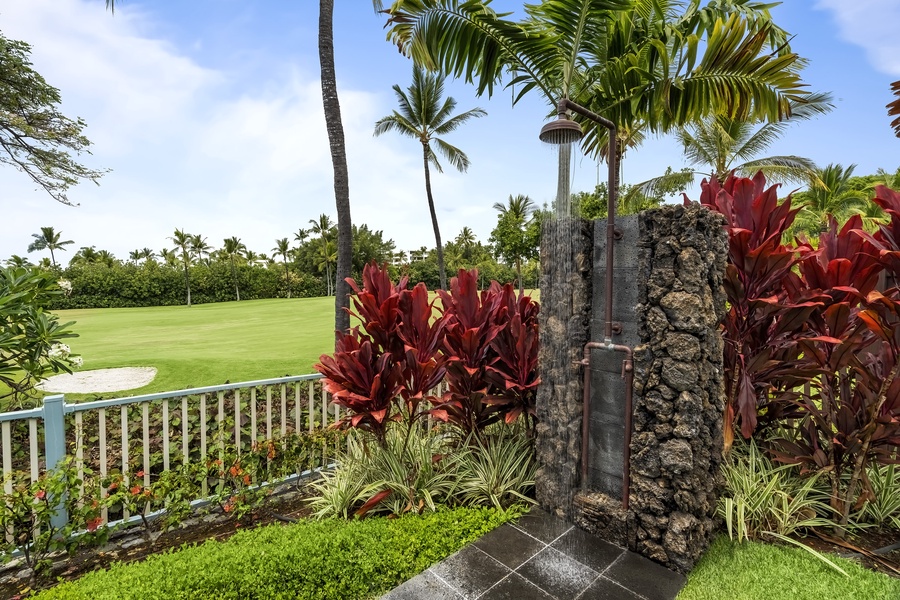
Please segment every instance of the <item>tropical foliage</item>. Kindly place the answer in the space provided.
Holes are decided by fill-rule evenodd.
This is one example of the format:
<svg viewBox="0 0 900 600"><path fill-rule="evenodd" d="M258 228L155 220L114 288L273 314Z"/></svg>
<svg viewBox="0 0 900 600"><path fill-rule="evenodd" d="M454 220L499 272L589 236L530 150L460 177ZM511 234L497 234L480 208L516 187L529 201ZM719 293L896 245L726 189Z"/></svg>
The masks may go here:
<svg viewBox="0 0 900 600"><path fill-rule="evenodd" d="M82 132L86 125L81 119L70 119L58 111L61 100L59 90L48 84L42 76L33 69L30 59L31 46L25 42L8 39L0 33L0 164L9 165L24 173L36 184L56 200L65 204L72 204L67 197L67 189L83 180L97 182L106 171L87 168L72 157L87 152L91 143Z"/></svg>
<svg viewBox="0 0 900 600"><path fill-rule="evenodd" d="M900 442L900 318L898 314L899 288L875 291L880 272L897 270L900 194L879 186L874 199L892 220L873 235L864 232L860 216L853 216L841 228L832 217L816 248L804 243L781 243L800 209L793 207L791 197L779 204L775 185L767 189L765 179L760 173L753 180L730 177L720 186L716 180L704 184L700 202L725 216L730 240L725 286L730 306L724 323L727 409L726 418L735 422L744 437L778 430L767 449L779 462L801 464L805 470L820 472L830 483L829 503L842 527L847 525L852 511L873 494L866 472L875 464L891 462Z"/></svg>
<svg viewBox="0 0 900 600"><path fill-rule="evenodd" d="M413 82L405 93L398 84L393 87L399 106L392 114L379 120L375 126L375 136L392 131L419 141L422 146L426 193L436 244L438 264L442 289L446 289L446 273L442 243L432 191L429 164L440 172L443 171L434 149L459 171L464 172L468 169L469 161L465 153L438 136L445 136L469 120L487 114L481 108L475 108L453 116L457 101L451 97L443 98L445 77L436 73L428 73L417 65L413 70Z"/></svg>

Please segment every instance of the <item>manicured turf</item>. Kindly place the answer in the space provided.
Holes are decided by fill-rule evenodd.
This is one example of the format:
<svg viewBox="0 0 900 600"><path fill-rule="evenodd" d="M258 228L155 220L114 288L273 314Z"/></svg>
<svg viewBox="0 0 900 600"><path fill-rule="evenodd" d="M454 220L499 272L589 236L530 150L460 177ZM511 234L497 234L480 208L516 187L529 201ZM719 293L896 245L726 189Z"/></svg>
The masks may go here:
<svg viewBox="0 0 900 600"><path fill-rule="evenodd" d="M68 310L58 311L61 322L76 321L72 329L81 336L68 342L73 352L81 354L84 360L83 370L130 366L151 366L159 369L155 380L147 386L118 393L105 393L105 397L140 394L220 384L226 381L237 382L311 373L320 355L333 351L334 297L261 300L167 307ZM537 291L525 290L536 299L540 299ZM91 396L74 394L75 399Z"/></svg>
<svg viewBox="0 0 900 600"><path fill-rule="evenodd" d="M725 536L719 536L689 576L687 584L676 600L821 600L827 598L846 600L897 600L900 596L900 580L867 570L852 562L828 555L850 576L841 575L802 549L750 542L742 544L733 543Z"/></svg>
<svg viewBox="0 0 900 600"><path fill-rule="evenodd" d="M158 369L157 377L149 386L122 393L128 395L218 384L309 373L320 355L333 349L334 297L262 300L168 307L72 310L59 311L61 322L76 321L72 329L81 336L70 341L71 349L85 358L82 370L126 366L152 366Z"/></svg>

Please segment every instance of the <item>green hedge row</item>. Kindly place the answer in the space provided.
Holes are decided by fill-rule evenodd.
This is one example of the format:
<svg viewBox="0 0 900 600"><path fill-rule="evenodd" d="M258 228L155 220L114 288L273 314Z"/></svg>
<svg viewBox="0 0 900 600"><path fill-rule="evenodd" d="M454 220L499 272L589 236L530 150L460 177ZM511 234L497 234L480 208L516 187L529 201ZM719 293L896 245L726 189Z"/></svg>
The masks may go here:
<svg viewBox="0 0 900 600"><path fill-rule="evenodd" d="M184 270L150 262L143 265L128 264L111 266L92 264L67 267L60 274L60 278L70 281L72 285L71 295L55 297L48 308L54 309L162 306L186 304ZM221 262L208 265L196 265L189 269L192 304L197 304L235 300L235 288L229 264ZM236 271L241 300L287 297L287 290L283 267L266 267L243 265L237 267ZM305 273L290 273L291 297L307 297L324 295L325 291L322 279Z"/></svg>
<svg viewBox="0 0 900 600"><path fill-rule="evenodd" d="M356 599L375 598L520 513L468 508L390 519L308 521L288 526L275 525L240 532L225 542L208 541L200 545L153 556L139 563L113 565L109 570L89 573L77 581L65 583L37 595L41 599L70 600L183 599L206 598L245 600L260 599Z"/></svg>

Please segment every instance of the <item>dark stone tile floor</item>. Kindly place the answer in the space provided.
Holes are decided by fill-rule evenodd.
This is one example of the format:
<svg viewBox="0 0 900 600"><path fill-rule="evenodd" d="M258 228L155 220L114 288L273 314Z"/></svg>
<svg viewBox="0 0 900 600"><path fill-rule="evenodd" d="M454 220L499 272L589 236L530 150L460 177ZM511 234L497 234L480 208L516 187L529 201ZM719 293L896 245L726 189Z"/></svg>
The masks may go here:
<svg viewBox="0 0 900 600"><path fill-rule="evenodd" d="M641 556L610 544L540 510L534 509L514 524L505 524L383 596L383 600L673 600L685 583L685 578Z"/></svg>

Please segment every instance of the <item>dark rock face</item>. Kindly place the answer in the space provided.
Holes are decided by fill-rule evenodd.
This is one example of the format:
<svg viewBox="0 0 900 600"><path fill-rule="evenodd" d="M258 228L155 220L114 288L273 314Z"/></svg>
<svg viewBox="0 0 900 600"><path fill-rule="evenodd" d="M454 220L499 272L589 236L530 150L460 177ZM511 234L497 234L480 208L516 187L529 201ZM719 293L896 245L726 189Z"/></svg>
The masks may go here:
<svg viewBox="0 0 900 600"><path fill-rule="evenodd" d="M539 423L537 427L536 454L539 466L536 479L536 496L541 505L551 513L563 517L569 516L573 497L579 485L581 459L583 390L582 370L578 363L590 332L592 284L591 279L593 239L593 227L590 222L579 219L558 219L543 224L541 251L541 293L539 366L541 381L536 400L536 409Z"/></svg>
<svg viewBox="0 0 900 600"><path fill-rule="evenodd" d="M574 519L580 526L608 540L627 547L682 573L690 570L711 541L717 497L721 484L719 471L723 447L722 426L724 409L723 346L718 324L726 309L723 282L727 253L727 239L720 216L697 206L667 206L641 213L638 252L639 301L635 317L640 326L640 343L634 350L635 368L633 428L630 468L630 508L624 510L620 499L585 490L574 497Z"/></svg>
<svg viewBox="0 0 900 600"><path fill-rule="evenodd" d="M709 544L714 526L716 500L721 484L719 472L723 448L722 427L724 404L722 354L723 346L718 326L726 308L722 282L727 254L727 241L721 217L697 205L664 207L641 213L640 269L640 303L636 310L642 326L640 350L636 351L636 392L632 454L632 479L630 511L635 512L637 551L683 573L691 568Z"/></svg>

